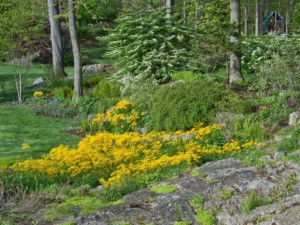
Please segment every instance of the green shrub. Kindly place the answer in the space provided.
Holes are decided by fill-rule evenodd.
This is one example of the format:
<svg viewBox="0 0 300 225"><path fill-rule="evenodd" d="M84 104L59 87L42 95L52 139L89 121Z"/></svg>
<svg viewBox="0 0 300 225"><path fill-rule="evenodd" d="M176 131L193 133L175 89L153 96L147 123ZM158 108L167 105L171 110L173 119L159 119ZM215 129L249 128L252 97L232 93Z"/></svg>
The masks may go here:
<svg viewBox="0 0 300 225"><path fill-rule="evenodd" d="M293 130L288 137L283 138L283 140L279 143L277 147L278 151L280 151L286 153L290 153L296 150L300 149L300 141L299 143L300 137L300 128Z"/></svg>
<svg viewBox="0 0 300 225"><path fill-rule="evenodd" d="M38 105L35 109L35 113L36 115L40 115L52 117L61 118L71 118L75 117L78 113L78 109L77 108L74 104L70 103L61 103L56 102L52 103L49 103L41 105Z"/></svg>
<svg viewBox="0 0 300 225"><path fill-rule="evenodd" d="M78 27L78 34L80 39L93 39L98 36L102 36L107 34L107 32L102 25L98 24L100 25L83 25Z"/></svg>
<svg viewBox="0 0 300 225"><path fill-rule="evenodd" d="M246 107L242 100L235 94L227 90L220 84L207 81L194 81L196 82L185 84L179 84L172 87L164 87L155 92L150 112L150 117L148 125L148 129L151 129L159 131L165 130L165 131L188 130L200 122L207 124L214 122L216 114L221 111L230 112L244 112Z"/></svg>
<svg viewBox="0 0 300 225"><path fill-rule="evenodd" d="M177 72L172 75L172 79L173 81L182 80L187 83L190 82L201 79L203 77L199 74L197 74L191 71L180 71L178 72Z"/></svg>
<svg viewBox="0 0 300 225"><path fill-rule="evenodd" d="M248 116L236 118L238 119L234 121L234 126L233 137L238 139L246 141L247 140L258 140L260 141L265 139L267 135L266 134L264 129L260 122L255 120L256 119L252 117L254 116Z"/></svg>
<svg viewBox="0 0 300 225"><path fill-rule="evenodd" d="M121 93L120 92L120 87L116 84L118 83L113 83L109 81L106 79L102 79L101 81L97 83L92 92L92 94L94 97L101 98L113 98L120 97Z"/></svg>
<svg viewBox="0 0 300 225"><path fill-rule="evenodd" d="M64 65L67 66L74 66L74 57L72 53L73 52L67 52L64 57ZM81 54L81 61L82 65L86 65L91 63L90 62L89 59L87 55Z"/></svg>
<svg viewBox="0 0 300 225"><path fill-rule="evenodd" d="M83 87L87 88L91 88L94 87L104 79L104 77L102 76L94 76L96 77L92 77L87 79L83 81Z"/></svg>
<svg viewBox="0 0 300 225"><path fill-rule="evenodd" d="M123 17L118 19L116 28L110 34L106 39L110 50L108 55L116 59L118 70L116 74L122 78L127 77L133 77L137 79L150 79L160 83L167 82L170 78L172 73L178 70L188 68L189 51L191 48L190 41L193 37L191 30L179 23L173 18L168 19L172 23L171 27L165 15L165 9L151 9L127 14ZM123 80L125 88L131 84Z"/></svg>
<svg viewBox="0 0 300 225"><path fill-rule="evenodd" d="M74 90L70 87L68 86L64 86L62 87L58 87L54 88L51 90L51 94L56 98L59 99L72 98L74 94Z"/></svg>
<svg viewBox="0 0 300 225"><path fill-rule="evenodd" d="M286 65L290 70L296 71L299 66L299 55L298 53L300 49L299 35L285 36L279 36L275 35L273 36L249 37L244 38L242 46L243 56L242 58L243 64L244 73L256 73L260 71L262 66L268 68L267 64L272 63L272 61L279 55L281 59L286 62L278 65L283 69ZM278 72L277 70L273 72Z"/></svg>
<svg viewBox="0 0 300 225"><path fill-rule="evenodd" d="M244 200L243 198L241 209L244 214L247 214L254 209L258 207L272 203L273 201L272 199L259 197L255 192L251 192Z"/></svg>

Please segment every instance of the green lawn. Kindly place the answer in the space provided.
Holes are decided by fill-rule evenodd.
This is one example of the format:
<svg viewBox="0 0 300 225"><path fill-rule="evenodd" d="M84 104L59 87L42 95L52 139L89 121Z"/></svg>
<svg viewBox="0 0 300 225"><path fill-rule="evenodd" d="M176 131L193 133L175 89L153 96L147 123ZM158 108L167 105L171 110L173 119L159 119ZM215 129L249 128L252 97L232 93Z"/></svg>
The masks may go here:
<svg viewBox="0 0 300 225"><path fill-rule="evenodd" d="M48 153L50 149L61 144L74 146L79 142L79 138L64 132L68 127L76 125L77 121L69 119L61 119L37 116L35 116L31 108L15 106L0 106L0 164L13 161L17 156L21 156L23 158L33 157L34 158L39 157L44 154ZM32 147L23 151L22 147L23 142L28 144Z"/></svg>
<svg viewBox="0 0 300 225"><path fill-rule="evenodd" d="M88 45L84 45L81 47L81 51L82 55L86 55L88 58L89 65L90 64L110 64L112 63L110 58L108 58L105 54L107 50L106 47L100 46L102 45L89 44Z"/></svg>

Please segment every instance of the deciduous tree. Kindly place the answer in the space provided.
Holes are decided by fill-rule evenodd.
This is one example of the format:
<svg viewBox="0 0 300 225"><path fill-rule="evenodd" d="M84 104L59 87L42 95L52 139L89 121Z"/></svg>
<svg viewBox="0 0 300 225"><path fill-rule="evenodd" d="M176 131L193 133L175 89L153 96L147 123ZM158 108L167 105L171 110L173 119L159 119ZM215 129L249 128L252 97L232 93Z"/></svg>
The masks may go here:
<svg viewBox="0 0 300 225"><path fill-rule="evenodd" d="M230 16L230 20L232 24L235 28L232 33L230 39L230 41L233 47L233 50L230 56L230 78L229 83L230 85L239 80L243 79L241 67L241 58L240 51L238 50L239 45L240 27L240 0L230 0L230 9L231 11Z"/></svg>
<svg viewBox="0 0 300 225"><path fill-rule="evenodd" d="M51 35L52 57L52 69L53 75L62 77L66 76L66 74L64 70L64 53L62 41L62 33L60 17L60 9L59 0L48 0L48 4L49 18L51 30Z"/></svg>

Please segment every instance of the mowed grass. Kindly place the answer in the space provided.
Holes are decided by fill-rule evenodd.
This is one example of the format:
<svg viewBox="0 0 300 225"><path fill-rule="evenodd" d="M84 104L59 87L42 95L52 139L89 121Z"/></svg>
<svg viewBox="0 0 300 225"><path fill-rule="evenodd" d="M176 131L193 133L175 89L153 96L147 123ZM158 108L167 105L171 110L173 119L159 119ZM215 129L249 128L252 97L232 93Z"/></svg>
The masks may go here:
<svg viewBox="0 0 300 225"><path fill-rule="evenodd" d="M76 136L65 133L65 130L71 126L76 126L77 120L52 118L39 116L35 116L32 109L24 106L0 106L0 164L14 162L19 155L23 159L31 157L36 158L48 153L51 148L58 146L62 144L71 146L75 146L79 142L80 138ZM32 147L23 151L22 147L23 142L28 144Z"/></svg>
<svg viewBox="0 0 300 225"><path fill-rule="evenodd" d="M107 51L107 49L106 47L99 44L86 44L81 47L81 52L82 54L87 56L89 64L111 64L112 62L112 60L105 55Z"/></svg>
<svg viewBox="0 0 300 225"><path fill-rule="evenodd" d="M44 65L35 65L28 68L27 75L26 74L26 67L20 67L11 65L1 64L0 65L0 102L11 101L17 101L17 95L15 83L15 75L21 72L24 76L23 78L27 77L26 78L26 86L28 86L34 82L38 77L40 77L44 76L47 69L48 68ZM35 90L26 88L25 91L25 95L30 97Z"/></svg>

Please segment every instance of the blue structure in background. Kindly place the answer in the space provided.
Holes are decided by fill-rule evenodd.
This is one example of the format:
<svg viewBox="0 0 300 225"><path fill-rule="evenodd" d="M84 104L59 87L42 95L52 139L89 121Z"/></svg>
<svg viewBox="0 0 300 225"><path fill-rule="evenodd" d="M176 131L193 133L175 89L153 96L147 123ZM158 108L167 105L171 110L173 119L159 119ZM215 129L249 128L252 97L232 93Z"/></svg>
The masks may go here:
<svg viewBox="0 0 300 225"><path fill-rule="evenodd" d="M265 18L263 22L263 33L265 34L271 32L283 33L284 31L284 22L283 17L276 11L272 11L274 12L269 13L269 15L265 17Z"/></svg>

